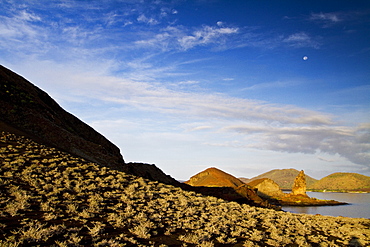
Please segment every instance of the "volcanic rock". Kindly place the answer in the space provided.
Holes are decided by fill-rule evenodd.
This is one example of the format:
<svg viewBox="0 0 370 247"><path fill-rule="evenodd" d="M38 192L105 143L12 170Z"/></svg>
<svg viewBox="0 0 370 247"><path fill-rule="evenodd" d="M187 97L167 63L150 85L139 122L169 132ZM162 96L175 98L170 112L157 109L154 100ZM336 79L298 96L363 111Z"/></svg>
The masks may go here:
<svg viewBox="0 0 370 247"><path fill-rule="evenodd" d="M275 169L259 175L250 179L246 178L238 178L243 182L248 184L253 181L257 179L266 178L268 178L272 180L278 184L282 190L291 190L292 187L294 183L294 179L296 178L299 173L299 171L295 169L291 168L289 169ZM317 180L305 174L307 190L308 188L309 190L312 186Z"/></svg>
<svg viewBox="0 0 370 247"><path fill-rule="evenodd" d="M76 117L62 109L49 95L20 76L0 65L0 101L1 105L0 112L0 117L1 127L6 130L10 128L15 128L22 134L33 139L50 146L56 147L94 162L118 169L125 163L119 149L102 135Z"/></svg>
<svg viewBox="0 0 370 247"><path fill-rule="evenodd" d="M295 177L294 183L293 185L291 194L294 195L306 195L306 184L305 175L303 170L302 169L296 178Z"/></svg>
<svg viewBox="0 0 370 247"><path fill-rule="evenodd" d="M262 197L265 198L273 198L282 197L285 195L280 188L280 186L272 180L268 178L261 178L263 179L258 179L253 181L247 184L254 188L258 189L257 194Z"/></svg>

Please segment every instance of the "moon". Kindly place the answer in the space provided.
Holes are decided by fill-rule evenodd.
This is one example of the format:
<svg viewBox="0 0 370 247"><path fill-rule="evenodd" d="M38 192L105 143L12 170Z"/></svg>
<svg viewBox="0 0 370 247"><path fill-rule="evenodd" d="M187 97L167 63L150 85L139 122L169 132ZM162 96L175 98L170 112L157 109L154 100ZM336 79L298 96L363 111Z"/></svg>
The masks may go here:
<svg viewBox="0 0 370 247"><path fill-rule="evenodd" d="M306 60L304 61L308 60L308 57L307 56L303 56L303 60Z"/></svg>

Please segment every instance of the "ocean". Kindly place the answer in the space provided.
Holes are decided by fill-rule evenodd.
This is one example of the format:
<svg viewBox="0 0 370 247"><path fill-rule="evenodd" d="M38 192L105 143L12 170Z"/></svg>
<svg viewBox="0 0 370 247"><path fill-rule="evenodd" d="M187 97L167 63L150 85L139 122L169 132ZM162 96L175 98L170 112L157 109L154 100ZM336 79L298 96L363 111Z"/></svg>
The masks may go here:
<svg viewBox="0 0 370 247"><path fill-rule="evenodd" d="M318 199L333 200L349 203L348 205L328 206L297 207L295 206L284 206L282 210L294 213L315 214L325 215L332 216L340 216L356 218L370 218L370 193L345 193L323 192L307 192L307 195Z"/></svg>

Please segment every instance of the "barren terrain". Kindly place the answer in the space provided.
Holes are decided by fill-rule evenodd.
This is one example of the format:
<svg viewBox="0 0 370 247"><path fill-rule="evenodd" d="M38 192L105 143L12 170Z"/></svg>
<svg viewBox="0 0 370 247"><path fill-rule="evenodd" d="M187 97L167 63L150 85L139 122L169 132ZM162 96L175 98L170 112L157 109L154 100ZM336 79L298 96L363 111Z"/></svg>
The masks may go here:
<svg viewBox="0 0 370 247"><path fill-rule="evenodd" d="M0 139L0 246L177 246L332 246L368 246L370 242L370 220L328 216L295 214L244 205L186 191L176 187L148 180L95 164L56 149L38 144L28 139L3 132Z"/></svg>

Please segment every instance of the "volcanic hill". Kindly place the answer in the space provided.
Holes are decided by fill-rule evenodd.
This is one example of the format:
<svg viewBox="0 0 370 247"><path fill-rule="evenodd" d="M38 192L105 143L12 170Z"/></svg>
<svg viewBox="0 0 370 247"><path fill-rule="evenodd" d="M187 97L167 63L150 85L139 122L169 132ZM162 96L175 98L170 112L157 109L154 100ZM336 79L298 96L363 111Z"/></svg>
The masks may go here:
<svg viewBox="0 0 370 247"><path fill-rule="evenodd" d="M272 180L278 184L282 190L291 190L292 187L294 183L294 179L296 178L300 171L299 171L295 169L275 169L257 176L250 179L244 178L238 178L242 181L246 183L249 183L255 180L263 178L268 178ZM306 179L306 184L307 188L311 188L312 184L314 184L317 180L307 175L305 175Z"/></svg>
<svg viewBox="0 0 370 247"><path fill-rule="evenodd" d="M361 174L353 173L333 173L333 174L326 176L315 183L310 187L314 190L318 190L339 191L357 191L370 192L370 177Z"/></svg>
<svg viewBox="0 0 370 247"><path fill-rule="evenodd" d="M192 186L194 191L199 192L205 195L209 195L218 197L227 200L232 201L236 201L241 203L245 203L258 206L278 209L279 208L271 204L266 200L261 198L257 193L256 189L255 189L233 176L219 169L213 167L205 170L191 177L185 184Z"/></svg>
<svg viewBox="0 0 370 247"><path fill-rule="evenodd" d="M16 129L18 133L51 146L56 146L61 149L84 158L91 161L119 169L125 163L119 149L102 135L76 117L62 109L49 95L20 76L0 65L0 101L1 105L0 112L0 125L2 129Z"/></svg>
<svg viewBox="0 0 370 247"><path fill-rule="evenodd" d="M205 170L191 177L190 180L186 181L185 183L192 186L197 186L218 187L229 187L236 188L244 184L242 181L231 175L219 169L213 167Z"/></svg>
<svg viewBox="0 0 370 247"><path fill-rule="evenodd" d="M118 147L112 143L102 135L73 115L64 110L62 107L45 92L28 81L10 70L0 65L0 131L7 131L27 137L43 144L57 148L101 165L147 178L169 184L180 184L176 180L165 174L154 165L138 163L125 163Z"/></svg>

